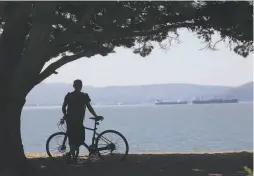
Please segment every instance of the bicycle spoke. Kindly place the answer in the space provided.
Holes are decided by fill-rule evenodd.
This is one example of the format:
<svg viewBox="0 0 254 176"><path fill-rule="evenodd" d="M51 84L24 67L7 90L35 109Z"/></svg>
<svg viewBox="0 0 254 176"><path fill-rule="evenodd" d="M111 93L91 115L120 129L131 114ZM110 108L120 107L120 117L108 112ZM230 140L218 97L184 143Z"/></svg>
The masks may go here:
<svg viewBox="0 0 254 176"><path fill-rule="evenodd" d="M116 158L121 158L125 156L128 151L127 145L122 136L120 136L118 132L113 131L109 131L109 132L102 133L102 134L98 140L97 143L98 151L101 156L107 156L111 157L114 156L119 156ZM107 158L109 157L105 157Z"/></svg>
<svg viewBox="0 0 254 176"><path fill-rule="evenodd" d="M65 153L69 152L69 147L67 138L65 141L65 135L61 134L62 135L57 135L52 138L49 142L48 147L49 152L53 155L65 154Z"/></svg>
<svg viewBox="0 0 254 176"><path fill-rule="evenodd" d="M102 136L102 138L101 136L102 140L108 144L111 143L109 142L111 141L106 138Z"/></svg>

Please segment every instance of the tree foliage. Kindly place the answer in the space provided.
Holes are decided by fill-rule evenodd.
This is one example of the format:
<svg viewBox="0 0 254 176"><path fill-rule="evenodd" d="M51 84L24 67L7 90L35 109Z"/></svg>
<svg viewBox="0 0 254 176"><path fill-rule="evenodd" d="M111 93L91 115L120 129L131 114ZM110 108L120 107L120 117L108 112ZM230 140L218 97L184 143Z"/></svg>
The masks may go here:
<svg viewBox="0 0 254 176"><path fill-rule="evenodd" d="M82 57L90 57L97 54L105 56L109 53L114 52L114 48L120 46L129 48L133 48L133 52L145 57L151 52L154 47L151 42L161 42L173 35L177 37L177 31L181 28L186 28L188 29L206 42L208 48L213 48L212 37L216 31L219 32L222 41L226 42L237 54L247 57L249 53L253 51L253 15L253 4L247 1L237 2L238 1L192 2L188 1L184 2L148 2L150 1L136 2L133 1L129 2L1 2L1 27L3 34L7 29L8 21L15 13L19 19L20 27L15 29L14 33L19 33L15 30L24 30L14 40L19 50L14 50L15 57L18 61L25 56L25 53L34 52L36 49L31 46L33 41L39 39L34 38L33 31L38 32L36 28L45 28L41 33L44 44L37 47L38 53L44 53L38 58L33 58L39 60L44 63L57 56L62 56L61 59L51 65L42 72L38 78L38 82L43 80L64 64ZM66 57L66 53L72 54Z"/></svg>

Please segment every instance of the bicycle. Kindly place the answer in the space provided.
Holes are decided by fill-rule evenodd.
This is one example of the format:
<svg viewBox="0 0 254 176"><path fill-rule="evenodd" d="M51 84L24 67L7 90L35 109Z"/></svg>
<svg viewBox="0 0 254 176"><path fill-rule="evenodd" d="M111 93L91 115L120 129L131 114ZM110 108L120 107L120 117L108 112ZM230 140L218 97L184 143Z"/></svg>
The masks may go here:
<svg viewBox="0 0 254 176"><path fill-rule="evenodd" d="M100 133L96 133L98 124L99 126L99 121L102 121L103 117L95 118L96 117L94 117L88 118L94 120L94 128L91 128L85 127L85 130L88 130L93 131L92 141L90 146L87 145L85 141L84 142L81 146L83 145L88 151L90 156L93 154L98 154L99 157L103 160L105 160L105 155L104 157L102 151L107 151L109 152L109 156L118 156L120 161L121 160L125 160L127 156L129 151L129 147L128 143L126 139L120 132L113 130L106 130ZM69 146L68 142L68 138L66 132L66 125L65 121L61 121L57 123L57 125L61 132L57 132L52 134L47 140L46 144L46 148L47 154L50 158L59 157L59 155L55 155L51 153L49 147L50 143L54 138L59 137L63 137L63 141L61 142L57 148L57 149L60 153L64 155L68 152L67 147ZM117 154L112 152L118 150L119 146L120 145L118 145L107 138L105 136L108 134L113 134L118 136L123 141L125 146L125 150L122 154L120 153ZM75 154L74 158L78 158L79 154L79 148L75 151ZM107 144L103 147L99 147L99 142L101 141L106 143Z"/></svg>

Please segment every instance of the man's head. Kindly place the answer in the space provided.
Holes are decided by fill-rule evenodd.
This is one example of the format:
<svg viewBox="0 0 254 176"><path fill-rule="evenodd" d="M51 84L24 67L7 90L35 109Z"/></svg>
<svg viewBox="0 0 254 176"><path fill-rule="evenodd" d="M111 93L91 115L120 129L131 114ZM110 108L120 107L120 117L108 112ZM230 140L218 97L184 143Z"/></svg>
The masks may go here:
<svg viewBox="0 0 254 176"><path fill-rule="evenodd" d="M82 87L82 81L78 79L74 81L73 86L76 92L77 91L81 91Z"/></svg>

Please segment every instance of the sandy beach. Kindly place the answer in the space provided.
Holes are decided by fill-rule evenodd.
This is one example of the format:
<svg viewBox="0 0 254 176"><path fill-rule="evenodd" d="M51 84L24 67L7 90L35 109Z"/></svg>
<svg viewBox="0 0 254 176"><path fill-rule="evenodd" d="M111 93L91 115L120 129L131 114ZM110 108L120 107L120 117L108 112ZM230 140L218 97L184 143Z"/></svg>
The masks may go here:
<svg viewBox="0 0 254 176"><path fill-rule="evenodd" d="M100 161L92 162L81 157L78 164L74 166L69 166L62 160L54 160L47 158L45 153L27 153L26 155L29 159L29 161L39 168L39 175L56 176L60 175L65 176L69 175L74 176L88 175L97 176L102 176L100 175L109 176L156 176L244 176L248 175L244 171L243 167L247 166L253 170L253 151L229 152L212 152L206 153L202 152L194 153L146 153L130 154L126 161L121 162L111 161Z"/></svg>

